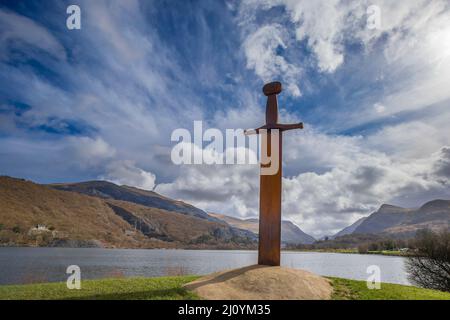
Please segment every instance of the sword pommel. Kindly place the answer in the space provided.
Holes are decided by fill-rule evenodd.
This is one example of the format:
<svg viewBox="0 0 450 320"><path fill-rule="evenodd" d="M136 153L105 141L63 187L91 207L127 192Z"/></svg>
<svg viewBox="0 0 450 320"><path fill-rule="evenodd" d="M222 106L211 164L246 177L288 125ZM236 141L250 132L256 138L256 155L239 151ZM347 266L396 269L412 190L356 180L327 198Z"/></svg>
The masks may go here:
<svg viewBox="0 0 450 320"><path fill-rule="evenodd" d="M280 82L272 82L267 84L263 88L263 93L267 96L266 113L266 124L258 128L254 129L244 130L245 135L259 134L261 130L271 130L276 129L282 132L295 129L303 129L303 123L285 124L278 123L278 107L277 96L282 90L282 86Z"/></svg>
<svg viewBox="0 0 450 320"><path fill-rule="evenodd" d="M282 89L282 86L280 82L272 82L265 85L264 84L263 91L264 95L268 96L273 95L275 95L281 93Z"/></svg>

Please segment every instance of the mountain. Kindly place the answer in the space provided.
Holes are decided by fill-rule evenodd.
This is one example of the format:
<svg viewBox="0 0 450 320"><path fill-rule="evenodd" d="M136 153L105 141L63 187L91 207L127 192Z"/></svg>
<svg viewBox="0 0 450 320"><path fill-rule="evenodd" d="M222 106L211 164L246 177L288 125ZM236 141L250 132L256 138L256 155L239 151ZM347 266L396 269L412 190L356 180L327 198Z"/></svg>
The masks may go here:
<svg viewBox="0 0 450 320"><path fill-rule="evenodd" d="M241 219L221 214L211 213L209 213L209 215L214 217L229 224L230 225L237 228L247 230L257 235L259 232L259 223L257 219Z"/></svg>
<svg viewBox="0 0 450 320"><path fill-rule="evenodd" d="M209 216L193 206L161 196L155 193L128 187L121 187L107 182L83 183L77 184L77 192L71 191L63 185L41 185L25 180L8 177L0 177L0 245L78 246L116 247L125 248L242 248L255 247L256 235L248 231L233 227L224 222ZM173 211L150 206L152 199L157 205L180 211ZM134 201L117 200L116 198L126 199Z"/></svg>
<svg viewBox="0 0 450 320"><path fill-rule="evenodd" d="M434 200L424 204L419 208L414 209L404 208L392 205L384 204L375 212L366 218L353 230L352 234L369 234L367 233L406 237L413 236L419 229L428 229L437 230L446 228L450 228L450 200Z"/></svg>
<svg viewBox="0 0 450 320"><path fill-rule="evenodd" d="M70 191L106 199L111 199L125 201L134 203L149 207L161 209L180 213L208 220L214 221L206 212L182 201L177 201L163 196L155 192L140 189L128 186L119 186L113 183L105 181L86 181L88 182L51 184L49 186L56 189L66 191Z"/></svg>
<svg viewBox="0 0 450 320"><path fill-rule="evenodd" d="M316 239L302 231L300 228L293 223L289 221L283 220L281 227L281 239L282 243L287 244L309 244L314 243ZM237 228L248 230L256 234L260 233L259 232L259 219L240 219L226 215L209 213L211 215Z"/></svg>
<svg viewBox="0 0 450 320"><path fill-rule="evenodd" d="M286 243L287 244L310 244L315 242L316 240L315 238L301 230L300 228L293 223L289 221L282 221L281 230L281 234L282 242Z"/></svg>
<svg viewBox="0 0 450 320"><path fill-rule="evenodd" d="M346 227L341 230L335 234L329 237L329 239L334 239L337 237L345 235L352 234L359 225L363 223L366 218L367 217L365 217L358 219L358 220L349 226Z"/></svg>

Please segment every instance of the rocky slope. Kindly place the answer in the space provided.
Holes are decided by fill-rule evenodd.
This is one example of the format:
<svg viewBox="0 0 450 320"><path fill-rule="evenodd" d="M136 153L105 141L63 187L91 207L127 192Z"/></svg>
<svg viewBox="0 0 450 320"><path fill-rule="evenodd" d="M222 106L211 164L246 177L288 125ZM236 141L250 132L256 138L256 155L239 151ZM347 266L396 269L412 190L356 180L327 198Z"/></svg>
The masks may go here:
<svg viewBox="0 0 450 320"><path fill-rule="evenodd" d="M88 182L60 184L51 184L50 187L60 190L66 191L70 191L106 199L120 200L135 203L149 207L172 211L192 216L209 220L214 220L204 211L184 202L171 199L152 191L144 190L128 186L119 186L113 183L105 181L86 181Z"/></svg>
<svg viewBox="0 0 450 320"><path fill-rule="evenodd" d="M362 224L366 217L365 217L358 219L358 220L349 226L346 227L341 230L332 236L329 237L329 239L334 239L338 237L350 234L352 234L359 225Z"/></svg>

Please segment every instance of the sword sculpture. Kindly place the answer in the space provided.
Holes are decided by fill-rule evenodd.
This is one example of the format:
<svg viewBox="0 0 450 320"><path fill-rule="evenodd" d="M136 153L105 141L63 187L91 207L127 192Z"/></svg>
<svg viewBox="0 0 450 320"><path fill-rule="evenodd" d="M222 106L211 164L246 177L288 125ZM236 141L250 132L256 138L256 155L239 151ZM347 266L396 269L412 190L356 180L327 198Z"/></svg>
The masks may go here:
<svg viewBox="0 0 450 320"><path fill-rule="evenodd" d="M278 112L277 95L283 90L280 82L267 83L263 88L263 93L267 96L266 113L266 124L259 128L251 130L246 130L244 134L262 134L261 153L261 160L266 155L271 158L270 163L261 162L260 187L260 204L259 237L258 264L263 265L280 266L281 232L281 206L282 184L282 132L293 129L303 129L303 123L289 124L282 124L278 123ZM277 162L277 166L274 172L266 171L270 166L274 164L273 158Z"/></svg>

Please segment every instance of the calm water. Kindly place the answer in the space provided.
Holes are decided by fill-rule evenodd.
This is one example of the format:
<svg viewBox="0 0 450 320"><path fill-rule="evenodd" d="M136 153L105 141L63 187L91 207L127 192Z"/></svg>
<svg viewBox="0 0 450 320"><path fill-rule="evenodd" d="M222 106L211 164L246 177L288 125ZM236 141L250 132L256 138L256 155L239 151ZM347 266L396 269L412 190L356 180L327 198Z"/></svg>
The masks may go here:
<svg viewBox="0 0 450 320"><path fill-rule="evenodd" d="M78 265L81 269L82 279L94 278L142 276L147 277L168 275L191 274L205 274L221 270L255 264L257 260L257 251L185 250L156 250L122 249L72 248L0 248L0 284L12 284L57 281L66 281L67 277L65 270L70 265ZM378 265L381 270L381 277L383 282L408 284L404 267L404 258L377 255L342 254L326 253L282 252L282 266L305 269L321 275L366 280L368 276L366 272L367 267L371 265Z"/></svg>

